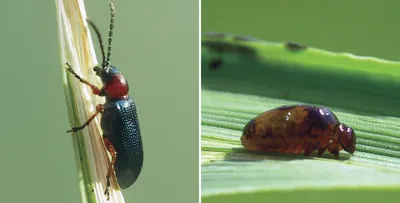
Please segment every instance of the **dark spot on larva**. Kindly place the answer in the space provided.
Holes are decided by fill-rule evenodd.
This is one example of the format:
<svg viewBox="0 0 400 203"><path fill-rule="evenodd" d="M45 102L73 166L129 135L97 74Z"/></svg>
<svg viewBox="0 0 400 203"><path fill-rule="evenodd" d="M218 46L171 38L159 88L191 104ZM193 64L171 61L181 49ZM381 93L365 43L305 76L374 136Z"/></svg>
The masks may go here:
<svg viewBox="0 0 400 203"><path fill-rule="evenodd" d="M319 129L325 130L326 129L330 126L328 125L332 125L332 126L337 124L337 119L336 117L329 109L321 107L322 108L314 107L309 107L308 110L308 123Z"/></svg>
<svg viewBox="0 0 400 203"><path fill-rule="evenodd" d="M233 40L238 41L257 41L257 39L251 36L235 36L234 35Z"/></svg>
<svg viewBox="0 0 400 203"><path fill-rule="evenodd" d="M271 127L267 126L264 132L261 137L262 138L266 139L267 138L273 138L274 137L272 129L269 128Z"/></svg>
<svg viewBox="0 0 400 203"><path fill-rule="evenodd" d="M286 49L290 50L288 51L292 51L296 52L298 51L302 51L304 50L308 48L306 47L308 46L297 43L293 42L286 42L285 45Z"/></svg>

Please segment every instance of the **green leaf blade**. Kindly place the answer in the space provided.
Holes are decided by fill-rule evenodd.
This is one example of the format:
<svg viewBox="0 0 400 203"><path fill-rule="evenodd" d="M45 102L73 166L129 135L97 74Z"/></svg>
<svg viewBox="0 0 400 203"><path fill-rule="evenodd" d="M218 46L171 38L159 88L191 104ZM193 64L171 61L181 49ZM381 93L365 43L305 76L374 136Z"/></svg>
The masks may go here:
<svg viewBox="0 0 400 203"><path fill-rule="evenodd" d="M400 99L400 63L369 57L358 57L350 54L329 52L322 50L311 48L299 53L294 53L287 50L282 43L265 43L261 41L237 42L230 38L212 39L203 36L202 65L202 102L201 106L202 122L202 198L204 202L241 202L242 197L247 197L255 201L262 201L261 197L277 194L296 194L300 196L298 192L307 190L352 191L356 194L362 188L376 191L382 188L400 190L400 123L398 103ZM342 150L338 161L328 152L317 158L315 152L309 157L276 153L251 153L245 150L241 144L240 139L244 125L251 119L265 111L286 104L312 104L329 107L342 122L352 127L356 133L357 139L356 151L353 156ZM209 61L220 56L218 52L214 52L207 43L215 41L231 47L231 51L222 54L223 65L216 70L212 70L207 66ZM255 50L256 55L251 55L232 51L239 44ZM316 194L316 200L323 197Z"/></svg>

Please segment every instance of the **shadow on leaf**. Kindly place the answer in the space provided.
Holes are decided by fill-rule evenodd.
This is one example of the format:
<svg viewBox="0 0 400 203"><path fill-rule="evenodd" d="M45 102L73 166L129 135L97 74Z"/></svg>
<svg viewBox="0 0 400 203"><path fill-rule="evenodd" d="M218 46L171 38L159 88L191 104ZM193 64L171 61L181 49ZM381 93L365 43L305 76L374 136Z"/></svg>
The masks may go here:
<svg viewBox="0 0 400 203"><path fill-rule="evenodd" d="M254 161L273 160L290 161L292 160L311 159L317 158L317 154L318 153L314 152L308 157L307 157L303 155L291 154L287 154L275 152L250 152L243 148L232 148L231 151L226 153L224 157L224 160L229 161ZM344 161L350 159L351 155L350 155L346 153L340 153L339 160L337 161ZM335 160L334 156L331 154L327 152L326 152L319 157L320 158L332 159Z"/></svg>

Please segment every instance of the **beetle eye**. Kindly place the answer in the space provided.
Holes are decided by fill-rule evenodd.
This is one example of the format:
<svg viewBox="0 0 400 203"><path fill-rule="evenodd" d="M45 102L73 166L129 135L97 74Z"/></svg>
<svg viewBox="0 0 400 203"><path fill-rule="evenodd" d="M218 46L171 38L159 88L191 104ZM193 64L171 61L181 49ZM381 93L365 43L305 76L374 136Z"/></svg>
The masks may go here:
<svg viewBox="0 0 400 203"><path fill-rule="evenodd" d="M97 72L96 73L96 75L100 76L100 68L98 66L94 66L96 67L93 67L93 71Z"/></svg>

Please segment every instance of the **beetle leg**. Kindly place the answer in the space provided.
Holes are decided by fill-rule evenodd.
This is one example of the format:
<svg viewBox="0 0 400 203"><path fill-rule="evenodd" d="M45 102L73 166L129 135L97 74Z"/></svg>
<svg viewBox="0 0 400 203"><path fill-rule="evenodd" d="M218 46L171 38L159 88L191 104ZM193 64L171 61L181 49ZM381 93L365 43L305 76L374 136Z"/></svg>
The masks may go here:
<svg viewBox="0 0 400 203"><path fill-rule="evenodd" d="M334 155L336 159L339 159L339 146L335 146L333 147L329 149L328 149L330 153Z"/></svg>
<svg viewBox="0 0 400 203"><path fill-rule="evenodd" d="M319 150L318 148L320 144L320 143L318 140L316 143L312 144L310 144L310 147L305 150L304 155L306 156L310 156L313 151L318 149Z"/></svg>
<svg viewBox="0 0 400 203"><path fill-rule="evenodd" d="M311 152L312 154L313 149L310 147L311 148L307 148L304 152L304 156L310 156Z"/></svg>
<svg viewBox="0 0 400 203"><path fill-rule="evenodd" d="M112 158L111 163L108 169L107 176L106 175L107 183L106 188L104 193L107 197L107 201L109 198L109 189L111 184L110 183L111 175L113 172L113 168L115 164L117 155L116 151L112 143L111 142L107 137L103 136L104 143L107 149L110 153Z"/></svg>
<svg viewBox="0 0 400 203"><path fill-rule="evenodd" d="M72 132L76 132L83 129L90 124L90 123L97 115L103 111L103 106L102 104L98 104L96 107L96 111L83 125L75 127L72 127L72 129L67 131L67 133Z"/></svg>
<svg viewBox="0 0 400 203"><path fill-rule="evenodd" d="M90 81L85 80L82 78L77 74L75 72L70 65L71 64L66 63L67 67L68 66L67 70L76 78L82 83L83 83L91 87L93 94L98 95L99 95L101 91L100 90L100 89L89 82Z"/></svg>
<svg viewBox="0 0 400 203"><path fill-rule="evenodd" d="M317 149L317 148L318 147L314 146L311 145L310 147L306 148L304 152L304 156L310 156L313 151Z"/></svg>
<svg viewBox="0 0 400 203"><path fill-rule="evenodd" d="M318 151L318 156L321 156L326 150L326 148L319 148Z"/></svg>

